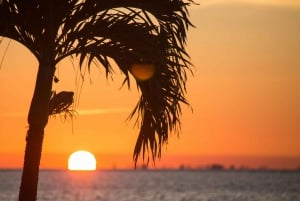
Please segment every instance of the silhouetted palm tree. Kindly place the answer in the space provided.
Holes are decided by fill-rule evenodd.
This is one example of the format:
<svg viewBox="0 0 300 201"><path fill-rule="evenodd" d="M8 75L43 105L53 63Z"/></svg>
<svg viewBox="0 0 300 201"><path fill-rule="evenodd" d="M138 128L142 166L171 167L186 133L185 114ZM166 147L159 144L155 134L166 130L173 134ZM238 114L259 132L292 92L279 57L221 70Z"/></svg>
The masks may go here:
<svg viewBox="0 0 300 201"><path fill-rule="evenodd" d="M191 24L188 17L187 7L192 1L176 0L0 0L0 35L17 41L22 44L34 54L39 63L35 89L28 116L29 127L27 132L25 156L19 200L31 201L36 200L39 166L41 155L44 130L48 120L52 91L52 86L56 64L63 59L72 55L78 57L80 69L86 62L90 68L91 63L104 66L108 75L112 72L109 58L113 59L126 77L123 83L129 83L129 72L135 76L137 85L141 92L141 97L130 118L137 112L141 120L140 130L134 151L134 159L136 163L141 152L145 158L145 153L152 155L153 160L161 155L161 147L168 139L168 134L173 131L177 131L180 124L179 118L181 113L180 102L188 104L184 96L185 94L186 71L190 69L189 57L185 50L186 31ZM136 72L141 70L142 77ZM142 75L148 71L150 75Z"/></svg>

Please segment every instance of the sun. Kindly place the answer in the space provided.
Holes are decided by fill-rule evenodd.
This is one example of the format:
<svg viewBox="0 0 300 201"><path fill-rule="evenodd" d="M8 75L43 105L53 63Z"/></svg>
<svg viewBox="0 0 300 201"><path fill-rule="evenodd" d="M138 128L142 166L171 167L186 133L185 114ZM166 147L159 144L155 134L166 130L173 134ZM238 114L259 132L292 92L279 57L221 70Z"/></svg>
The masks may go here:
<svg viewBox="0 0 300 201"><path fill-rule="evenodd" d="M91 171L96 170L96 160L93 154L87 151L79 150L81 151L77 151L71 154L68 160L68 170L77 171Z"/></svg>

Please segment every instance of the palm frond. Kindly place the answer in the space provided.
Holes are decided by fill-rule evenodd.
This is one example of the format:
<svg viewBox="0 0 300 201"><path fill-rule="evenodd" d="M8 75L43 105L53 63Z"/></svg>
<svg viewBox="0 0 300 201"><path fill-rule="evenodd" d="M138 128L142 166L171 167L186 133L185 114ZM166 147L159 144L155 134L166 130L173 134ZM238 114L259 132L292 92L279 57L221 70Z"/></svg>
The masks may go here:
<svg viewBox="0 0 300 201"><path fill-rule="evenodd" d="M111 73L111 67L108 58L113 58L126 77L124 82L129 83L130 79L128 78L130 70L133 64L150 64L155 66L155 71L154 75L150 80L144 81L137 80L137 84L142 94L137 106L129 117L130 120L137 113L141 123L140 131L134 151L134 159L137 164L140 153L143 153L144 160L146 153L151 153L153 161L156 157L161 157L161 146L167 142L169 134L174 131L178 132L180 128L181 103L188 104L185 98L187 73L190 69L189 54L185 51L186 37L186 31L191 24L188 17L187 7L191 2L186 3L180 0L156 0L152 1L146 0L132 0L122 1L113 0L109 1L89 1L88 5L81 4L80 9L75 11L74 18L66 18L63 26L64 36L58 41L62 59L67 54L77 54L80 58L80 66L86 59L90 65L95 59L105 67L107 74ZM83 20L76 27L70 28L75 18ZM94 14L85 14L90 12Z"/></svg>
<svg viewBox="0 0 300 201"><path fill-rule="evenodd" d="M63 116L64 119L70 118L71 120L75 115L76 114L75 110L71 109L70 109L73 104L74 101L73 96L74 98L74 93L69 91L62 91L58 93L57 93L54 91L52 91L52 93L49 105L49 116L54 116L59 115Z"/></svg>
<svg viewBox="0 0 300 201"><path fill-rule="evenodd" d="M169 133L180 129L180 120L181 110L180 103L188 104L185 95L186 87L185 85L187 77L186 72L190 67L189 57L185 50L186 29L190 24L185 11L185 4L181 4L177 1L178 4L173 4L174 1L162 1L170 3L162 8L172 8L164 10L158 9L161 4L156 7L150 4L147 12L154 11L150 14L156 17L159 24L154 23L147 14L142 23L149 28L146 33L133 32L131 28L125 32L133 37L137 40L133 41L128 39L118 38L120 42L128 47L121 52L121 47L116 47L120 50L111 51L115 54L107 54L116 60L123 72L128 70L133 63L152 63L155 67L155 74L150 80L141 82L137 80L137 84L143 94L136 108L129 118L133 117L134 113L138 111L141 122L141 128L134 151L134 159L136 163L141 152L145 159L145 154L150 152L153 160L161 155L161 146L168 141L168 137ZM116 41L115 37L112 41Z"/></svg>

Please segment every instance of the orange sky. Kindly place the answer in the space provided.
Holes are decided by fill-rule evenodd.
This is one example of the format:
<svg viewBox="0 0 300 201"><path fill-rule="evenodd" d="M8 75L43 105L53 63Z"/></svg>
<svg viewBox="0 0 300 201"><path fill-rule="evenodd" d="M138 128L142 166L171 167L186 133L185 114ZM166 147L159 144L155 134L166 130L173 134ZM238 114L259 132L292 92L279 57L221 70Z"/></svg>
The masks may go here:
<svg viewBox="0 0 300 201"><path fill-rule="evenodd" d="M160 167L185 165L198 166L216 162L239 165L277 167L300 166L300 36L300 1L282 1L202 0L200 6L191 8L191 18L197 28L189 31L188 49L195 67L194 77L190 76L188 82L188 96L194 111L184 107L182 119L182 133L179 139L174 135L170 138L169 143L163 150L162 160L155 164ZM77 107L79 114L73 122L63 123L59 117L50 119L46 132L44 144L42 164L42 168L65 168L68 156L75 150L84 149L96 153L99 168L124 167L132 167L132 154L138 130L132 126L134 122L125 123L126 119L138 100L139 95L134 86L129 92L125 87L120 89L123 77L117 69L113 80L105 80L105 71L94 68L91 76L86 77ZM0 167L21 167L25 145L26 118L34 86L37 64L36 60L26 49L15 42L11 42L0 71L0 90L1 94L0 111ZM68 59L58 65L57 77L61 80L53 88L57 90L72 90L78 93L78 85L72 63ZM0 46L0 60L9 41L5 39Z"/></svg>

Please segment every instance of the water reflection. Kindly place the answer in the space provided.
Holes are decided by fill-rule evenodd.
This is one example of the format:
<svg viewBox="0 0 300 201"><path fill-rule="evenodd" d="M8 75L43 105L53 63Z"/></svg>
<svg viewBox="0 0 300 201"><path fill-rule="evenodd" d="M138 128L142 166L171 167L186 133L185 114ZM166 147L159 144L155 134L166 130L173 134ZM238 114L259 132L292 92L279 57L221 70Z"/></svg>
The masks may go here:
<svg viewBox="0 0 300 201"><path fill-rule="evenodd" d="M82 172L58 171L40 171L40 177L38 195L38 201L113 201L117 200L122 201L131 201L135 200L144 201L181 201L185 200L194 201L249 201L258 200L287 201L300 200L300 176L299 172L279 172L257 171L252 172L244 171L104 171ZM19 184L15 182L22 173L17 171L11 172L0 171L0 200L11 201L17 200L17 196Z"/></svg>

